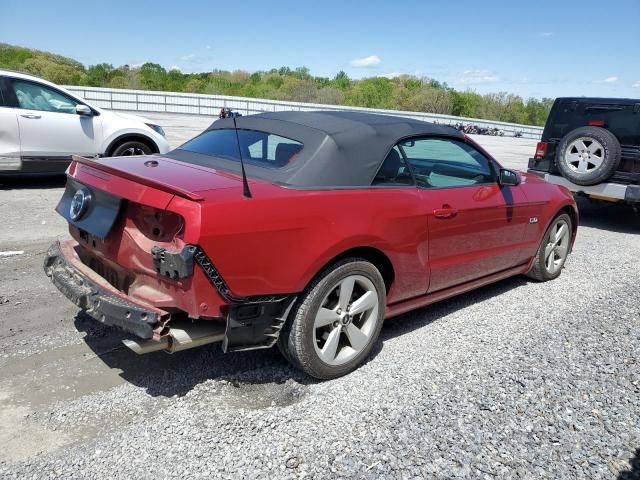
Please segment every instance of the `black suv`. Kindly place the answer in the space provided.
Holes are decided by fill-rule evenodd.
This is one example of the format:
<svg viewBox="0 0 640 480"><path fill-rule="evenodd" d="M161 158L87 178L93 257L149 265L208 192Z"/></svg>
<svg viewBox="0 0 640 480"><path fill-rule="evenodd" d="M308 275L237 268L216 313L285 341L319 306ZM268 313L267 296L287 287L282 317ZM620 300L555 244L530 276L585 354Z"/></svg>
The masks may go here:
<svg viewBox="0 0 640 480"><path fill-rule="evenodd" d="M542 141L538 143L534 158L529 160L529 172L543 177L549 182L565 186L574 193L583 194L595 199L614 201L625 201L636 206L640 205L640 100L596 98L558 98L552 107L543 132Z"/></svg>

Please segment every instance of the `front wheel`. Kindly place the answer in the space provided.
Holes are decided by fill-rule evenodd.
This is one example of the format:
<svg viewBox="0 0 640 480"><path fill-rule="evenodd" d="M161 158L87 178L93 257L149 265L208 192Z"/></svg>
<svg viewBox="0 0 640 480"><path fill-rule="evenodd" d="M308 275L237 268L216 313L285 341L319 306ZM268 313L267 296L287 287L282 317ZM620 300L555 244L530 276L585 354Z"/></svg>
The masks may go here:
<svg viewBox="0 0 640 480"><path fill-rule="evenodd" d="M531 269L526 275L538 281L547 281L557 278L560 274L567 258L572 237L572 225L571 218L566 214L560 214L555 218L546 232L536 255L534 263Z"/></svg>
<svg viewBox="0 0 640 480"><path fill-rule="evenodd" d="M362 259L352 258L337 263L327 269L302 293L280 335L278 345L283 354L289 361L309 375L321 379L331 379L347 374L359 366L370 352L379 334L383 322L385 306L385 287L381 274L374 265Z"/></svg>
<svg viewBox="0 0 640 480"><path fill-rule="evenodd" d="M134 140L130 140L132 141L127 141L117 146L113 151L111 156L115 157L126 156L149 155L153 153L152 149L145 143L140 141Z"/></svg>

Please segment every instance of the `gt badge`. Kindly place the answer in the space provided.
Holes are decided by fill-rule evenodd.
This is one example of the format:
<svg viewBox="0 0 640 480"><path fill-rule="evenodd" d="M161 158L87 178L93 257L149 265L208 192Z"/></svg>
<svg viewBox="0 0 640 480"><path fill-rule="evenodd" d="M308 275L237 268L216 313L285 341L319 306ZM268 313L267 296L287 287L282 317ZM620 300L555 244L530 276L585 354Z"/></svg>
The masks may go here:
<svg viewBox="0 0 640 480"><path fill-rule="evenodd" d="M76 221L80 219L85 215L89 208L91 203L92 199L91 193L88 188L82 187L76 191L71 201L70 206L69 213L71 220Z"/></svg>
<svg viewBox="0 0 640 480"><path fill-rule="evenodd" d="M538 223L538 217L530 217L530 224L533 224Z"/></svg>

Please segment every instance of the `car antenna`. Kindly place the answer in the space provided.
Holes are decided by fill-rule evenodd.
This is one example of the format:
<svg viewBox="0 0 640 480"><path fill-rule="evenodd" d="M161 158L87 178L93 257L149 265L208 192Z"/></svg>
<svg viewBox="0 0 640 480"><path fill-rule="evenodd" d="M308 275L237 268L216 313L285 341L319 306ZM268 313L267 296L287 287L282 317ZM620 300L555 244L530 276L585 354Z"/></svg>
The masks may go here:
<svg viewBox="0 0 640 480"><path fill-rule="evenodd" d="M236 122L236 117L232 116L234 124L234 129L235 129L238 146L240 158L242 176L243 184L243 193L244 197L248 198L252 198L252 195L249 186L245 170L242 153L242 149L240 143L237 125Z"/></svg>

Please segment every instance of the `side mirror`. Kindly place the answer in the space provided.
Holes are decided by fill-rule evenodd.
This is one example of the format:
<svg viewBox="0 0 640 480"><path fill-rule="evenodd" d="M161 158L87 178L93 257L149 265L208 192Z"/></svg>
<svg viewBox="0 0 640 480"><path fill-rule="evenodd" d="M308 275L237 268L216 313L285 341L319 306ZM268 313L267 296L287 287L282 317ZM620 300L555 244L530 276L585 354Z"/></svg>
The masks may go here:
<svg viewBox="0 0 640 480"><path fill-rule="evenodd" d="M93 112L89 106L82 104L77 104L75 110L78 115L87 116L93 116Z"/></svg>
<svg viewBox="0 0 640 480"><path fill-rule="evenodd" d="M499 182L501 186L515 186L520 185L521 181L520 175L516 172L512 170L506 169L500 169L499 176Z"/></svg>

